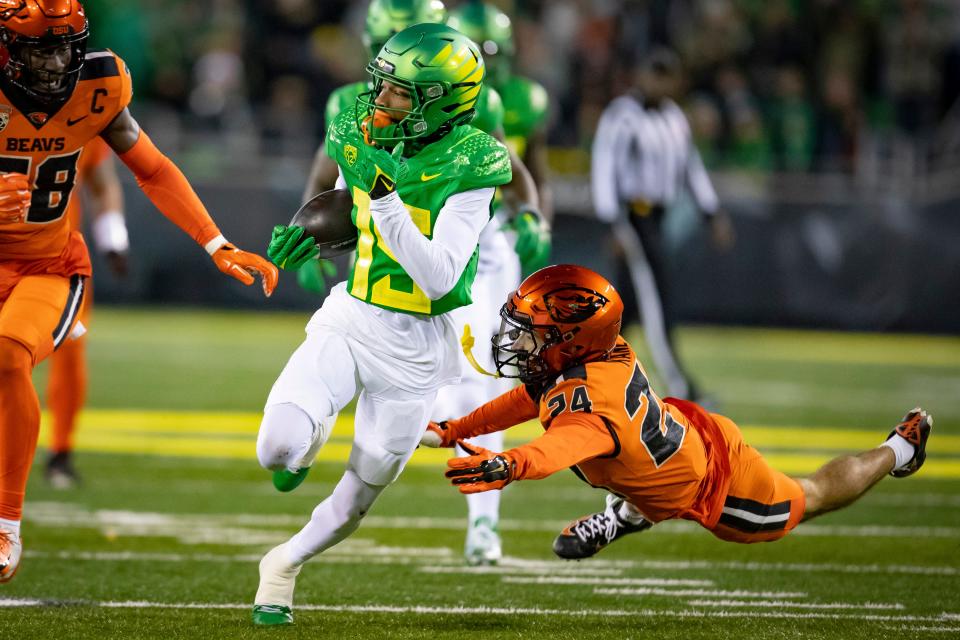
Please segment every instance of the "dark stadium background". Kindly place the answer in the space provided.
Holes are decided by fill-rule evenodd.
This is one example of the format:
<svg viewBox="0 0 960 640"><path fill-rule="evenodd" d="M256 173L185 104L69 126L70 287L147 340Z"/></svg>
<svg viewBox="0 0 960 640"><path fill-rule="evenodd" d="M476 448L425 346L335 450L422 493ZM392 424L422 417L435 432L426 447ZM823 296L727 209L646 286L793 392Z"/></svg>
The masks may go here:
<svg viewBox="0 0 960 640"><path fill-rule="evenodd" d="M550 161L557 211L553 260L583 263L613 276L607 229L592 218L588 181L589 147L600 111L624 86L627 70L653 45L675 47L684 62L684 93L680 98L724 205L733 217L738 239L734 252L719 256L706 241L692 208L681 205L668 219L679 321L956 333L960 328L960 101L960 4L944 0L601 1L496 2L514 17L518 71L541 82L551 92ZM93 46L110 46L129 62L136 84L134 112L160 146L181 165L228 236L249 249L264 251L272 224L288 221L296 210L312 154L323 136L322 108L331 89L362 77L366 55L359 39L366 3L331 0L122 2L88 1ZM133 276L120 283L98 268L96 297L103 302L263 306L258 294L221 277L192 243L156 213L123 170L133 250ZM308 309L319 304L287 275L268 307Z"/></svg>

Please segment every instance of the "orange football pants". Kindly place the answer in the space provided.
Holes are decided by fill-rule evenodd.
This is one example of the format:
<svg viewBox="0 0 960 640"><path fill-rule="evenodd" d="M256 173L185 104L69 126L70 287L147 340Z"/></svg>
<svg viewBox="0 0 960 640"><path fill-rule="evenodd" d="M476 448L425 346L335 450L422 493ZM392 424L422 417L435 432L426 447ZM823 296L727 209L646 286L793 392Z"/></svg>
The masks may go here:
<svg viewBox="0 0 960 640"><path fill-rule="evenodd" d="M86 335L78 338L64 341L50 358L49 374L46 395L46 405L51 415L52 423L50 450L57 453L73 451L73 437L76 427L77 417L85 402L89 379L86 361ZM93 296L89 281L81 305L79 320L89 330Z"/></svg>
<svg viewBox="0 0 960 640"><path fill-rule="evenodd" d="M30 377L33 367L66 340L76 321L82 301L86 274L77 273L75 264L69 270L75 273L63 273L68 267L61 258L31 261L13 260L0 261L0 394L0 518L14 520L21 518L27 479L36 447L40 419L39 401Z"/></svg>
<svg viewBox="0 0 960 640"><path fill-rule="evenodd" d="M731 472L731 482L719 522L711 532L720 539L742 543L773 541L783 537L801 521L805 508L805 498L801 485L794 479L772 468L757 450L745 442L738 426L728 418L717 414L712 415L723 431L728 447Z"/></svg>

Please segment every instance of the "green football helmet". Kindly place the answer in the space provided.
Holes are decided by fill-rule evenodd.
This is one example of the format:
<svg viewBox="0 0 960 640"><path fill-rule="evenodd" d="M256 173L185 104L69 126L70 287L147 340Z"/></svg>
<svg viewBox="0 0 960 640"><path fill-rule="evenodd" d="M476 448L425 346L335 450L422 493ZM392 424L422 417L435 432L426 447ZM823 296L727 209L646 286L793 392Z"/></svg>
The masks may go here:
<svg viewBox="0 0 960 640"><path fill-rule="evenodd" d="M477 43L486 61L489 81L496 86L502 85L509 76L515 50L510 17L495 6L481 2L468 2L451 12L447 24L464 34Z"/></svg>
<svg viewBox="0 0 960 640"><path fill-rule="evenodd" d="M356 114L358 125L370 141L385 147L391 147L402 141L423 141L441 136L453 126L470 122L476 113L474 108L481 90L485 71L483 59L475 43L459 32L443 24L423 23L409 27L390 38L366 69L372 76L372 90L358 96ZM408 110L390 109L394 113L399 112L403 116L388 126L374 126L377 96L381 93L385 80L410 91L412 105Z"/></svg>
<svg viewBox="0 0 960 640"><path fill-rule="evenodd" d="M375 57L389 38L410 26L420 23L443 23L447 16L446 8L442 0L372 0L368 8L363 43L368 48L371 58Z"/></svg>

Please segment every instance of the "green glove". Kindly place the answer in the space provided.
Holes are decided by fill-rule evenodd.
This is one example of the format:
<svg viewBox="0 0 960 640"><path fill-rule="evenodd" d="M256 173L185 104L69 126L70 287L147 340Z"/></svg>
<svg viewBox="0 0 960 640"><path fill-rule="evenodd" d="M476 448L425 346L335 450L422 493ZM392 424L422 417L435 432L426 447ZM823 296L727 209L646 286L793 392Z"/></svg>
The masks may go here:
<svg viewBox="0 0 960 640"><path fill-rule="evenodd" d="M305 228L297 226L278 225L273 228L271 240L268 246L267 255L271 261L281 268L286 269L297 269L305 263L316 256L319 251L312 237L303 238Z"/></svg>
<svg viewBox="0 0 960 640"><path fill-rule="evenodd" d="M407 174L408 166L402 156L404 143L400 142L396 145L391 154L379 147L366 147L359 169L362 184L369 185L368 189L371 199L379 199L386 196L395 191L397 183Z"/></svg>
<svg viewBox="0 0 960 640"><path fill-rule="evenodd" d="M529 274L546 265L549 259L551 239L549 227L534 209L523 210L510 221L507 227L516 232L517 236L514 248L520 258L524 273Z"/></svg>
<svg viewBox="0 0 960 640"><path fill-rule="evenodd" d="M305 290L322 296L326 291L326 279L334 277L337 270L336 266L332 261L323 259L317 259L308 261L300 267L297 273L298 284Z"/></svg>

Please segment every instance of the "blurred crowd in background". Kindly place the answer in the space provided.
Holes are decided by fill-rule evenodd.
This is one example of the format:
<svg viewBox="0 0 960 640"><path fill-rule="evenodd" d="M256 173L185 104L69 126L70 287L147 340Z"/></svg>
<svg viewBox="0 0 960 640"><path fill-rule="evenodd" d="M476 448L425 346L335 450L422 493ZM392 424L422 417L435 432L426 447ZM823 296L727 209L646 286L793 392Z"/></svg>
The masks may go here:
<svg viewBox="0 0 960 640"><path fill-rule="evenodd" d="M960 2L947 0L495 0L512 17L517 50L516 71L541 82L551 94L552 112L549 136L551 147L587 150L603 106L629 86L633 65L656 44L677 50L685 67L684 94L678 97L688 114L707 167L752 170L856 172L861 165L887 158L903 158L917 168L960 165ZM126 59L134 73L137 102L155 108L158 117L167 111L171 133L197 131L236 136L239 147L270 155L308 157L323 136L322 107L332 88L362 78L367 55L360 42L367 2L342 0L87 0L93 46L109 46ZM557 171L583 169L582 157L557 153L553 162Z"/></svg>

